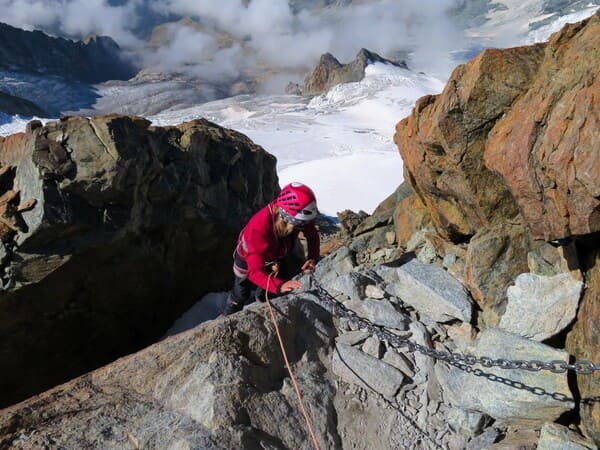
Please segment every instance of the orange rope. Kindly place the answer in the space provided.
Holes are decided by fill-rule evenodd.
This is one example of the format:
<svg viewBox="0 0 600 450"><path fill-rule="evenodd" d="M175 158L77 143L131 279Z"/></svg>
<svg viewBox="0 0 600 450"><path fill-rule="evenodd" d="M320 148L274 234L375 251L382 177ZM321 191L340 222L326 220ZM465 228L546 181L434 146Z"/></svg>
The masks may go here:
<svg viewBox="0 0 600 450"><path fill-rule="evenodd" d="M266 300L279 342L282 354L289 374L291 379L300 405L301 411L304 416L312 440L316 450L320 450L320 448L309 416L306 410L299 387L288 360L283 341L277 324L275 315L269 299L269 286L271 278L278 272L270 272L267 282L267 288L265 294Z"/></svg>

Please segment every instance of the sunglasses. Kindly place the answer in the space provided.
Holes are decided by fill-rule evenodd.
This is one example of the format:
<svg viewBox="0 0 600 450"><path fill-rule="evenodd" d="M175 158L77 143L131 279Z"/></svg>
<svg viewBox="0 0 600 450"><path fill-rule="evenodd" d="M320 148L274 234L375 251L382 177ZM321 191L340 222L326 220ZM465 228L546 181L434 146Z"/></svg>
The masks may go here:
<svg viewBox="0 0 600 450"><path fill-rule="evenodd" d="M284 221L294 226L294 228L298 229L302 229L303 227L309 223L309 222L292 217L292 216L282 209L280 209L278 214ZM300 211L300 213L306 214L310 214L312 212L307 210L302 210L304 211Z"/></svg>

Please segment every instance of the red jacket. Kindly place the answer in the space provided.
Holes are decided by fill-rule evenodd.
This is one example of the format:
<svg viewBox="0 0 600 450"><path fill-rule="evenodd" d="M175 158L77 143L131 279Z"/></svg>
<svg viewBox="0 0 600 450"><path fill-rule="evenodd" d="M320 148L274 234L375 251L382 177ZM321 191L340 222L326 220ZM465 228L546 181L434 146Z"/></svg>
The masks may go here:
<svg viewBox="0 0 600 450"><path fill-rule="evenodd" d="M294 248L295 241L300 231L296 230L284 238L277 236L274 225L276 220L276 207L274 203L270 203L257 212L248 222L240 234L236 250L239 256L247 262L247 275L249 280L256 285L266 290L270 272L266 266L267 263L276 261L288 255ZM318 231L313 223L309 223L301 230L307 239L308 259L319 260L320 242ZM273 276L269 282L268 292L278 293L281 286L286 280Z"/></svg>

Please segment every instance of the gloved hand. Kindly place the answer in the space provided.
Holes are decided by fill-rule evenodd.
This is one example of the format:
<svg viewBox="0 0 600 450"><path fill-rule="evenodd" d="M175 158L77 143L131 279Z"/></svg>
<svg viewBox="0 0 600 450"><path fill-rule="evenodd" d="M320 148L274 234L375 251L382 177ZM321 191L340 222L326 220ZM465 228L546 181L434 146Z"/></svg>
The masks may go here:
<svg viewBox="0 0 600 450"><path fill-rule="evenodd" d="M309 259L305 261L301 268L304 274L308 274L314 272L314 271L316 267L316 263L314 259Z"/></svg>

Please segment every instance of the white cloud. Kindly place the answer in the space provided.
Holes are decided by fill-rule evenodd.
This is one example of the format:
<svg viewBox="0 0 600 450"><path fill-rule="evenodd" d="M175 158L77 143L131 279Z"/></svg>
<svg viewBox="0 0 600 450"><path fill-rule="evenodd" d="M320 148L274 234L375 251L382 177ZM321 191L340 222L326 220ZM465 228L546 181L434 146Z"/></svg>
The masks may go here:
<svg viewBox="0 0 600 450"><path fill-rule="evenodd" d="M220 71L224 77L232 79L265 64L279 72L295 72L304 74L315 66L321 54L329 51L343 63L351 61L361 47L388 56L400 49L417 46L414 62L426 66L451 64L441 57L455 47L460 34L451 24L444 12L455 0L439 0L432 2L417 0L375 0L353 4L317 16L304 9L294 14L287 0L219 0L218 4L212 0L74 0L0 0L0 20L19 27L39 28L52 33L78 38L91 34L110 35L123 47L138 51L143 49L142 43L133 33L142 16L150 11L168 18L190 16L202 24L211 24L229 33L237 39L237 44L225 50L214 41L215 37L184 26L177 30L173 29L169 47L150 54L144 53L141 60L162 70L178 72L185 71L217 78Z"/></svg>

